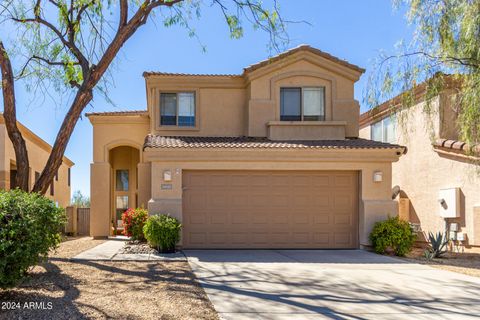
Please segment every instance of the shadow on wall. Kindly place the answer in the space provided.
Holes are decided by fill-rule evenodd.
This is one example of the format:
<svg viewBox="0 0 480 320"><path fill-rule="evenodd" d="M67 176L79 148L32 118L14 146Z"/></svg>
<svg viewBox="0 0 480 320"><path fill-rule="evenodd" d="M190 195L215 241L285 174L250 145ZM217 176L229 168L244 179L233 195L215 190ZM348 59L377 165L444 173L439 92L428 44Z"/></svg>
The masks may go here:
<svg viewBox="0 0 480 320"><path fill-rule="evenodd" d="M465 214L466 210L465 199L465 195L460 188L460 216L456 218L451 218L445 219L448 224L453 223L458 223L461 228L466 228L466 219ZM412 200L404 190L401 190L399 194L401 199L409 199L409 214L408 212L409 218L409 222L417 224L422 225L419 215L418 215ZM417 243L418 242L425 245L428 241L428 232L433 230L424 230L418 233ZM466 247L469 247L468 236L465 232L465 239L464 243ZM441 232L445 232L445 230L440 230Z"/></svg>

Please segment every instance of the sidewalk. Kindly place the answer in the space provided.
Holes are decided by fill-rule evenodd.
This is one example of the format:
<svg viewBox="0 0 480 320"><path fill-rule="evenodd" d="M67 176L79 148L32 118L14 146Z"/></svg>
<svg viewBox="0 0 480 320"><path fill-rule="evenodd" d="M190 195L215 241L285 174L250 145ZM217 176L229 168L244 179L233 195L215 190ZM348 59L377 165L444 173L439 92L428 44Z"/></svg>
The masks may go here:
<svg viewBox="0 0 480 320"><path fill-rule="evenodd" d="M83 252L72 258L72 260L89 261L188 261L182 252L178 252L171 254L123 254L119 253L125 244L126 241L113 240L109 240L93 248Z"/></svg>

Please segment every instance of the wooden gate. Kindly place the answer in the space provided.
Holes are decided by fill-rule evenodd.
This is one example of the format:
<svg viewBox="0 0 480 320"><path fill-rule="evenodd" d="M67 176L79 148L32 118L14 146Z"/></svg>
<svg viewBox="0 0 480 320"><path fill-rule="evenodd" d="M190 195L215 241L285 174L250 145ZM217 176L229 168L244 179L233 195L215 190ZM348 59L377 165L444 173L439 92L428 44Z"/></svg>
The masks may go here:
<svg viewBox="0 0 480 320"><path fill-rule="evenodd" d="M90 226L90 208L77 208L77 234L87 236L91 233L89 232Z"/></svg>

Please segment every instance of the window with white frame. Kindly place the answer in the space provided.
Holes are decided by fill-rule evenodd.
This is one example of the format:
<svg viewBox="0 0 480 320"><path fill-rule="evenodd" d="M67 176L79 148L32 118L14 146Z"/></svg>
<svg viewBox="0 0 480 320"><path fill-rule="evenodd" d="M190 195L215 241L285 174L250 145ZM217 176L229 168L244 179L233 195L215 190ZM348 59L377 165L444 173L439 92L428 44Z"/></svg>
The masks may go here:
<svg viewBox="0 0 480 320"><path fill-rule="evenodd" d="M195 94L192 92L179 92L175 93L160 93L160 126L195 127Z"/></svg>
<svg viewBox="0 0 480 320"><path fill-rule="evenodd" d="M396 120L394 116L389 116L371 125L371 139L377 141L389 143L396 143Z"/></svg>
<svg viewBox="0 0 480 320"><path fill-rule="evenodd" d="M280 88L280 121L320 121L325 120L325 87L289 87L289 88Z"/></svg>

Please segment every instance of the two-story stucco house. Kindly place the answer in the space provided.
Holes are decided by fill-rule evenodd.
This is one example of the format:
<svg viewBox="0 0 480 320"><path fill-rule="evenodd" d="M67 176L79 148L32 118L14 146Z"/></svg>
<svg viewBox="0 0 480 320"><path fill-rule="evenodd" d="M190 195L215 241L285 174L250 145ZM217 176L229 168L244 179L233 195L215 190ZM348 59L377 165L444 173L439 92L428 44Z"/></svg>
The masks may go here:
<svg viewBox="0 0 480 320"><path fill-rule="evenodd" d="M91 166L91 235L95 237L109 236L119 223L120 215L126 208L141 206L148 208L150 214L167 213L181 220L183 225L182 246L186 248L357 248L368 243L368 235L374 222L396 214L397 204L391 198L391 166L404 153L404 148L398 145L359 139L359 104L354 99L354 84L365 70L309 46L301 46L248 67L239 75L204 74L200 75L144 72L148 110L87 114L93 126L93 162Z"/></svg>
<svg viewBox="0 0 480 320"><path fill-rule="evenodd" d="M29 185L31 189L40 175L50 154L52 147L46 142L18 121L17 124L26 142L26 145L29 156ZM16 162L14 149L11 141L8 136L4 119L3 114L0 114L0 189L9 190L15 188ZM75 164L69 159L63 156L63 161L45 196L52 200L60 206L64 208L70 204L71 188L71 167Z"/></svg>
<svg viewBox="0 0 480 320"><path fill-rule="evenodd" d="M397 186L401 217L419 225L421 231L419 241L425 241L429 232L447 231L450 238L459 240L466 245L480 245L480 170L479 162L480 146L471 146L459 140L459 130L456 125L458 102L454 97L459 83L450 76L443 76L445 84L441 93L431 101L427 113L425 101L426 82L418 85L415 91L416 102L409 108L403 108L401 95L387 101L373 110L362 114L360 118L360 136L363 138L392 143L398 143L407 147L407 152L399 161L393 164L392 186Z"/></svg>

